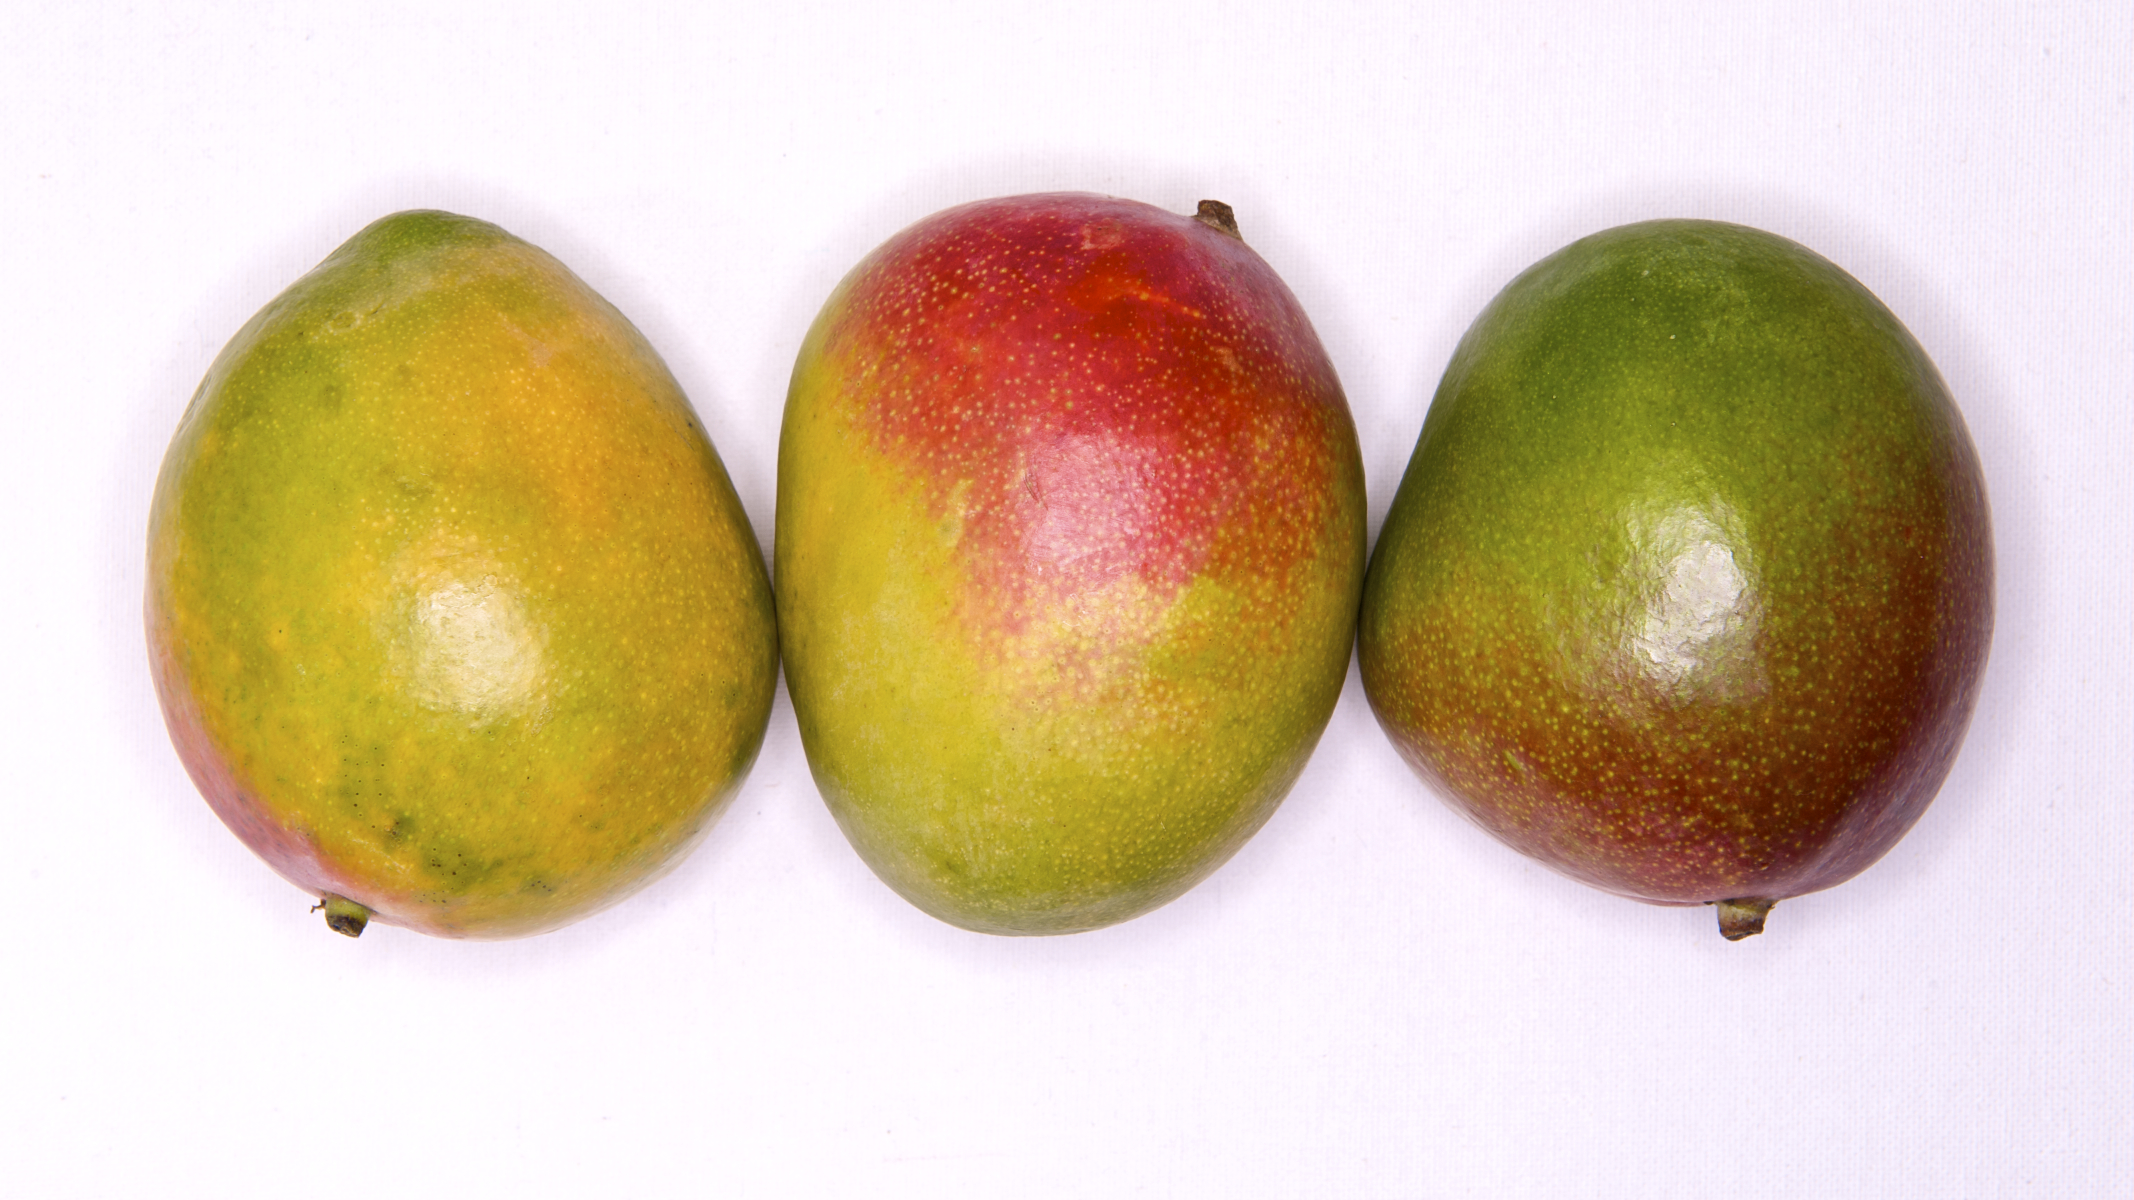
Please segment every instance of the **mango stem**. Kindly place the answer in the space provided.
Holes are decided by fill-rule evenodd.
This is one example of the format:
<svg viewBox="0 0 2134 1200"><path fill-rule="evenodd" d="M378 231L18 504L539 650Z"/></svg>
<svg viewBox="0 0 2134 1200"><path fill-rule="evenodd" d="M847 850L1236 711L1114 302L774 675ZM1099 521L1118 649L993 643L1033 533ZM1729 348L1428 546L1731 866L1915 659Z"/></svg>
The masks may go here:
<svg viewBox="0 0 2134 1200"><path fill-rule="evenodd" d="M1230 205L1220 201L1203 199L1199 203L1194 219L1242 241L1240 232L1235 220L1234 211Z"/></svg>
<svg viewBox="0 0 2134 1200"><path fill-rule="evenodd" d="M356 902L337 895L327 894L310 911L325 910L325 920L332 930L350 937L359 937L366 927L372 910Z"/></svg>
<svg viewBox="0 0 2134 1200"><path fill-rule="evenodd" d="M1729 941L1737 941L1762 932L1766 916L1777 901L1757 899L1740 898L1712 902L1717 909L1720 932Z"/></svg>

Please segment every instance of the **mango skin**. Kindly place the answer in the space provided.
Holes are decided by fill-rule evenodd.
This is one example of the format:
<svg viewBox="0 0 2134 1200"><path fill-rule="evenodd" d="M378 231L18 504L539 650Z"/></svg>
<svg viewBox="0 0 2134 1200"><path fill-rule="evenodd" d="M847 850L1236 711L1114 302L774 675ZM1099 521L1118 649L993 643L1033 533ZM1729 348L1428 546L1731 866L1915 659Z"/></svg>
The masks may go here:
<svg viewBox="0 0 2134 1200"><path fill-rule="evenodd" d="M1444 375L1374 553L1358 631L1361 675L1379 721L1410 765L1453 806L1513 847L1593 886L1663 905L1740 901L1758 928L1763 904L1842 883L1883 856L1918 819L1945 779L1974 707L1992 630L1992 537L1982 473L1969 436L1938 372L1908 330L1859 282L1803 246L1750 228L1704 221L1656 221L1599 232L1544 259L1505 287L1461 341Z"/></svg>
<svg viewBox="0 0 2134 1200"><path fill-rule="evenodd" d="M629 321L553 258L491 224L443 212L403 212L371 224L253 317L217 357L177 429L155 490L148 541L146 620L153 676L172 739L200 791L227 827L298 888L368 906L371 919L448 937L508 937L551 929L613 903L678 861L734 796L761 745L775 684L775 623L763 558L719 458L667 368Z"/></svg>
<svg viewBox="0 0 2134 1200"><path fill-rule="evenodd" d="M828 300L798 355L781 434L774 564L788 686L811 769L826 803L860 855L885 882L925 912L967 929L1004 934L1068 933L1120 922L1172 900L1221 865L1264 823L1295 780L1329 717L1346 673L1365 547L1363 473L1353 425L1335 374L1294 296L1234 232L1133 202L1074 193L982 201L941 212L900 233L856 267Z"/></svg>

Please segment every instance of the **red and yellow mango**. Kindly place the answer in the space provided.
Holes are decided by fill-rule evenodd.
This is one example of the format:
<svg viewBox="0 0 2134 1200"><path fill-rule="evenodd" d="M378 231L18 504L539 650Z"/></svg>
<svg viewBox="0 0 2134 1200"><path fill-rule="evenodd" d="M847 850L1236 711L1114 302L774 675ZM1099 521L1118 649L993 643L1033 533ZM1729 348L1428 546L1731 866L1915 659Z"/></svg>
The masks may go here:
<svg viewBox="0 0 2134 1200"><path fill-rule="evenodd" d="M926 912L963 927L997 933L1065 933L1120 922L1172 900L1222 864L1267 820L1301 770L1337 699L1349 657L1365 552L1365 504L1356 434L1335 373L1294 296L1237 234L1226 206L1206 202L1193 218L1118 199L1057 193L992 200L944 211L902 232L867 258L836 288L805 341L792 378L780 449L774 572L787 680L809 761L824 798L858 852L889 885Z"/></svg>

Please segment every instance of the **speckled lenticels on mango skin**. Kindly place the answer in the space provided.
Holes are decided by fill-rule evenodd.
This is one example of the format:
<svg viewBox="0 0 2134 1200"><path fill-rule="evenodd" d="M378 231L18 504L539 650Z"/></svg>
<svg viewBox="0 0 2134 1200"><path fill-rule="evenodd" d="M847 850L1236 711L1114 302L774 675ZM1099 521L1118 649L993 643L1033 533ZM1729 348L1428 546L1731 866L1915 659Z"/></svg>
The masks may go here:
<svg viewBox="0 0 2134 1200"><path fill-rule="evenodd" d="M1749 228L1703 221L1659 221L1608 230L1557 252L1511 282L1472 326L1449 364L1374 553L1359 628L1359 664L1374 711L1402 754L1444 797L1500 839L1580 880L1657 903L1718 903L1729 937L1754 932L1771 902L1841 883L1880 858L1915 822L1945 778L1974 704L1991 630L1992 550L1982 472L1961 418L1931 362L1893 314L1845 272L1797 244Z"/></svg>
<svg viewBox="0 0 2134 1200"><path fill-rule="evenodd" d="M629 321L553 258L490 224L444 213L410 211L371 224L255 316L218 356L181 422L157 483L150 525L146 614L154 677L175 745L202 793L225 823L287 879L326 900L336 928L360 933L363 917L443 936L502 937L548 930L613 902L676 862L732 798L761 744L775 682L775 623L762 556L718 457L667 368Z"/></svg>
<svg viewBox="0 0 2134 1200"><path fill-rule="evenodd" d="M787 679L812 771L837 821L878 876L927 913L993 934L1061 933L1110 925L1168 902L1214 870L1263 824L1296 778L1329 716L1346 672L1364 552L1362 470L1352 422L1332 368L1295 299L1212 204L1201 220L1102 196L1059 194L986 201L941 212L896 236L857 267L830 298L800 351L784 419L774 560Z"/></svg>

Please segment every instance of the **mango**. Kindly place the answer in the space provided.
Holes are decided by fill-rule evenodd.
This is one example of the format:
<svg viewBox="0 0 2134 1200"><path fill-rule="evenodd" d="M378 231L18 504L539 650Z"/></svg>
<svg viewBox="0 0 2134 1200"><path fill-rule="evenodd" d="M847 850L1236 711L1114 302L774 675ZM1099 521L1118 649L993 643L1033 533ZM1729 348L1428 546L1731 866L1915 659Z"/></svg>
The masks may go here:
<svg viewBox="0 0 2134 1200"><path fill-rule="evenodd" d="M1928 355L1890 310L1848 273L1804 246L1758 230L1710 221L1651 221L1594 234L1550 255L1506 285L1462 338L1444 374L1373 553L1358 634L1365 693L1394 745L1434 791L1497 838L1580 881L1653 904L1712 904L1729 940L1759 932L1772 904L1846 881L1884 855L1917 821L1947 776L1974 709L1992 631L1993 546L1983 473L1962 417Z"/></svg>
<svg viewBox="0 0 2134 1200"><path fill-rule="evenodd" d="M622 315L555 259L489 223L440 212L403 212L372 223L260 311L218 355L181 420L155 488L148 535L146 624L154 682L174 745L200 792L224 823L286 879L319 899L331 927L354 936L373 920L444 937L509 937L551 929L613 903L677 863L734 797L764 736L776 677L774 613L761 551L706 431L657 353Z"/></svg>
<svg viewBox="0 0 2134 1200"><path fill-rule="evenodd" d="M1066 933L1122 922L1174 899L1221 865L1268 819L1302 769L1333 708L1347 668L1365 549L1363 476L1353 423L1333 368L1295 297L1239 236L1228 206L1204 201L1196 218L1092 194L1052 194L987 200L937 213L888 240L842 280L807 335L793 373L780 442L774 571L788 686L811 770L827 805L859 854L887 884L922 910L962 928L1002 934Z"/></svg>

